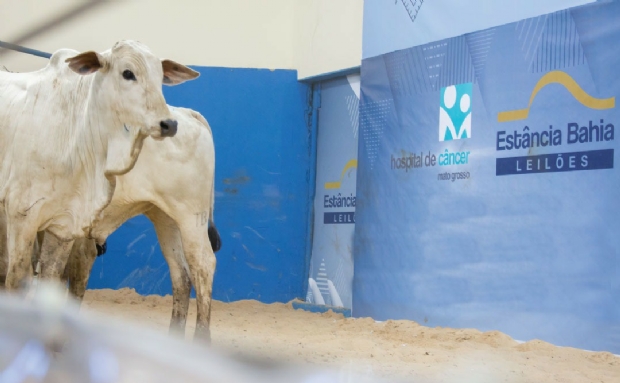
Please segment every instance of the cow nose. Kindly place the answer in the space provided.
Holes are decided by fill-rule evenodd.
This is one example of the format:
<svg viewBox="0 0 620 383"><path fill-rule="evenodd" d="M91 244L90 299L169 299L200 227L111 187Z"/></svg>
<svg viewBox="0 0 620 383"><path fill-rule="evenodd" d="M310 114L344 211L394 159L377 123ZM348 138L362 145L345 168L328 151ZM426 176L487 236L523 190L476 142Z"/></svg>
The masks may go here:
<svg viewBox="0 0 620 383"><path fill-rule="evenodd" d="M169 120L162 121L160 122L161 132L161 136L164 137L172 137L176 134L177 130L177 125L178 125L177 121L168 119Z"/></svg>

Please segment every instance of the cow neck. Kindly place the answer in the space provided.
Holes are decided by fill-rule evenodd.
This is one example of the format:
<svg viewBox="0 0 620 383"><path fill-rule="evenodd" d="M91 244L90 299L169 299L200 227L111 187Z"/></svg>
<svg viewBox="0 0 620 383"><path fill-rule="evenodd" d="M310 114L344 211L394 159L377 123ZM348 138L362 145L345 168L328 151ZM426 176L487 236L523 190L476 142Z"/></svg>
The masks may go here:
<svg viewBox="0 0 620 383"><path fill-rule="evenodd" d="M106 177L105 170L110 127L114 126L118 123L115 119L112 106L106 103L99 93L98 82L99 72L93 75L81 77L74 95L84 101L73 105L81 105L80 110L76 110L76 117L84 123L79 124L71 150L77 157L71 160L72 164L76 165L81 169L74 169L74 174L78 176L81 184L83 203L91 206L83 211L90 215L94 210L94 217L98 216L111 200L114 191L115 183L115 177Z"/></svg>

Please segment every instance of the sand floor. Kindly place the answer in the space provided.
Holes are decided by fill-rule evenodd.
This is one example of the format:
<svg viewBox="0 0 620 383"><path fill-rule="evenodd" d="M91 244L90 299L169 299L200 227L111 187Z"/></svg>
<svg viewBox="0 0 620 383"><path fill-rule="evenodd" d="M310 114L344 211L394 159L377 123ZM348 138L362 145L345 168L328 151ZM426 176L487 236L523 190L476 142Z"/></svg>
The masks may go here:
<svg viewBox="0 0 620 383"><path fill-rule="evenodd" d="M286 304L264 304L254 301L227 303L215 301L212 313L212 328L213 346L228 353L244 356L301 363L307 363L355 371L401 381L430 382L551 382L565 383L576 382L620 383L620 358L608 352L590 352L572 348L559 347L537 340L520 344L505 334L498 332L482 332L472 329L428 328L411 321L389 321L378 323L369 318L347 319L335 313L317 314L296 310ZM140 296L130 289L115 290L88 290L84 301L83 310L99 312L123 319L150 325L155 329L167 332L172 304L172 297ZM186 337L191 339L195 322L195 301L191 301Z"/></svg>

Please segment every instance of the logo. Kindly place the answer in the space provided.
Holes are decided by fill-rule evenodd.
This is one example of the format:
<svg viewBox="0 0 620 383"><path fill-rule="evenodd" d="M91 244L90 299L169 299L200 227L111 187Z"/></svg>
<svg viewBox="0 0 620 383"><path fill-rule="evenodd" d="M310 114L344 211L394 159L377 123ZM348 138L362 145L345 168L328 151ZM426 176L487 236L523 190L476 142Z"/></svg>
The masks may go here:
<svg viewBox="0 0 620 383"><path fill-rule="evenodd" d="M591 109L603 110L604 109L610 109L615 107L615 97L603 99L596 98L591 96L583 90L575 80L568 74L562 71L552 71L547 73L538 81L531 94L528 105L525 109L506 111L498 113L498 122L506 122L526 119L528 117L530 108L536 96L541 89L550 84L556 83L564 86L578 102Z"/></svg>
<svg viewBox="0 0 620 383"><path fill-rule="evenodd" d="M326 190L327 189L339 189L344 178L346 174L349 169L357 168L357 161L356 159L352 159L346 163L341 174L339 181L330 182L326 182L324 186Z"/></svg>
<svg viewBox="0 0 620 383"><path fill-rule="evenodd" d="M337 209L340 211L325 211L323 224L355 224L355 211L343 211L340 209L355 209L356 203L356 198L354 191L348 194L345 192L338 192L334 189L340 189L342 186L342 182L349 171L357 168L357 159L352 159L346 163L343 169L339 181L325 182L324 187L327 190L335 190L331 193L323 195L323 209Z"/></svg>
<svg viewBox="0 0 620 383"><path fill-rule="evenodd" d="M525 174L552 173L588 170L614 169L614 149L602 149L572 152L546 153L536 154L534 148L558 147L576 144L603 143L613 141L615 137L615 127L613 123L605 121L603 116L590 117L588 123L569 121L565 130L546 122L544 127L538 127L525 123L522 129L498 130L496 138L496 151L527 150L527 155L501 158L496 158L496 176ZM568 73L556 70L547 73L538 80L532 91L526 108L499 112L496 119L501 123L528 119L530 110L537 95L546 86L552 84L558 84L563 86L575 100L585 107L595 110L603 110L615 108L615 97L603 98L596 98L584 91L581 87ZM552 117L561 113L551 112Z"/></svg>
<svg viewBox="0 0 620 383"><path fill-rule="evenodd" d="M473 87L472 83L464 83L441 88L439 126L439 141L446 141L471 138L471 100Z"/></svg>

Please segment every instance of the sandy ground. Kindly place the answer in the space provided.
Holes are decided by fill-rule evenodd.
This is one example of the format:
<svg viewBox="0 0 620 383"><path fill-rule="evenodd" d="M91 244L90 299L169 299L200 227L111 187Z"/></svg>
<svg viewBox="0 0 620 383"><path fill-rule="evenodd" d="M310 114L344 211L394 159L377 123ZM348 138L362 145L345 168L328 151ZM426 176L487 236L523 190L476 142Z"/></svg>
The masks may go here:
<svg viewBox="0 0 620 383"><path fill-rule="evenodd" d="M470 329L429 328L410 321L389 321L377 323L369 318L347 319L335 313L317 314L296 310L285 304L264 304L254 301L227 303L216 301L212 313L212 328L213 346L228 353L251 357L313 364L356 371L365 375L370 374L400 381L431 382L591 382L620 383L620 358L605 352L590 352L577 349L556 346L537 340L520 344L501 332L482 332ZM101 312L116 317L148 325L167 333L172 303L171 297L150 296L144 297L129 289L116 290L88 290L84 301L83 310ZM195 322L195 301L191 302L186 336L191 339Z"/></svg>

